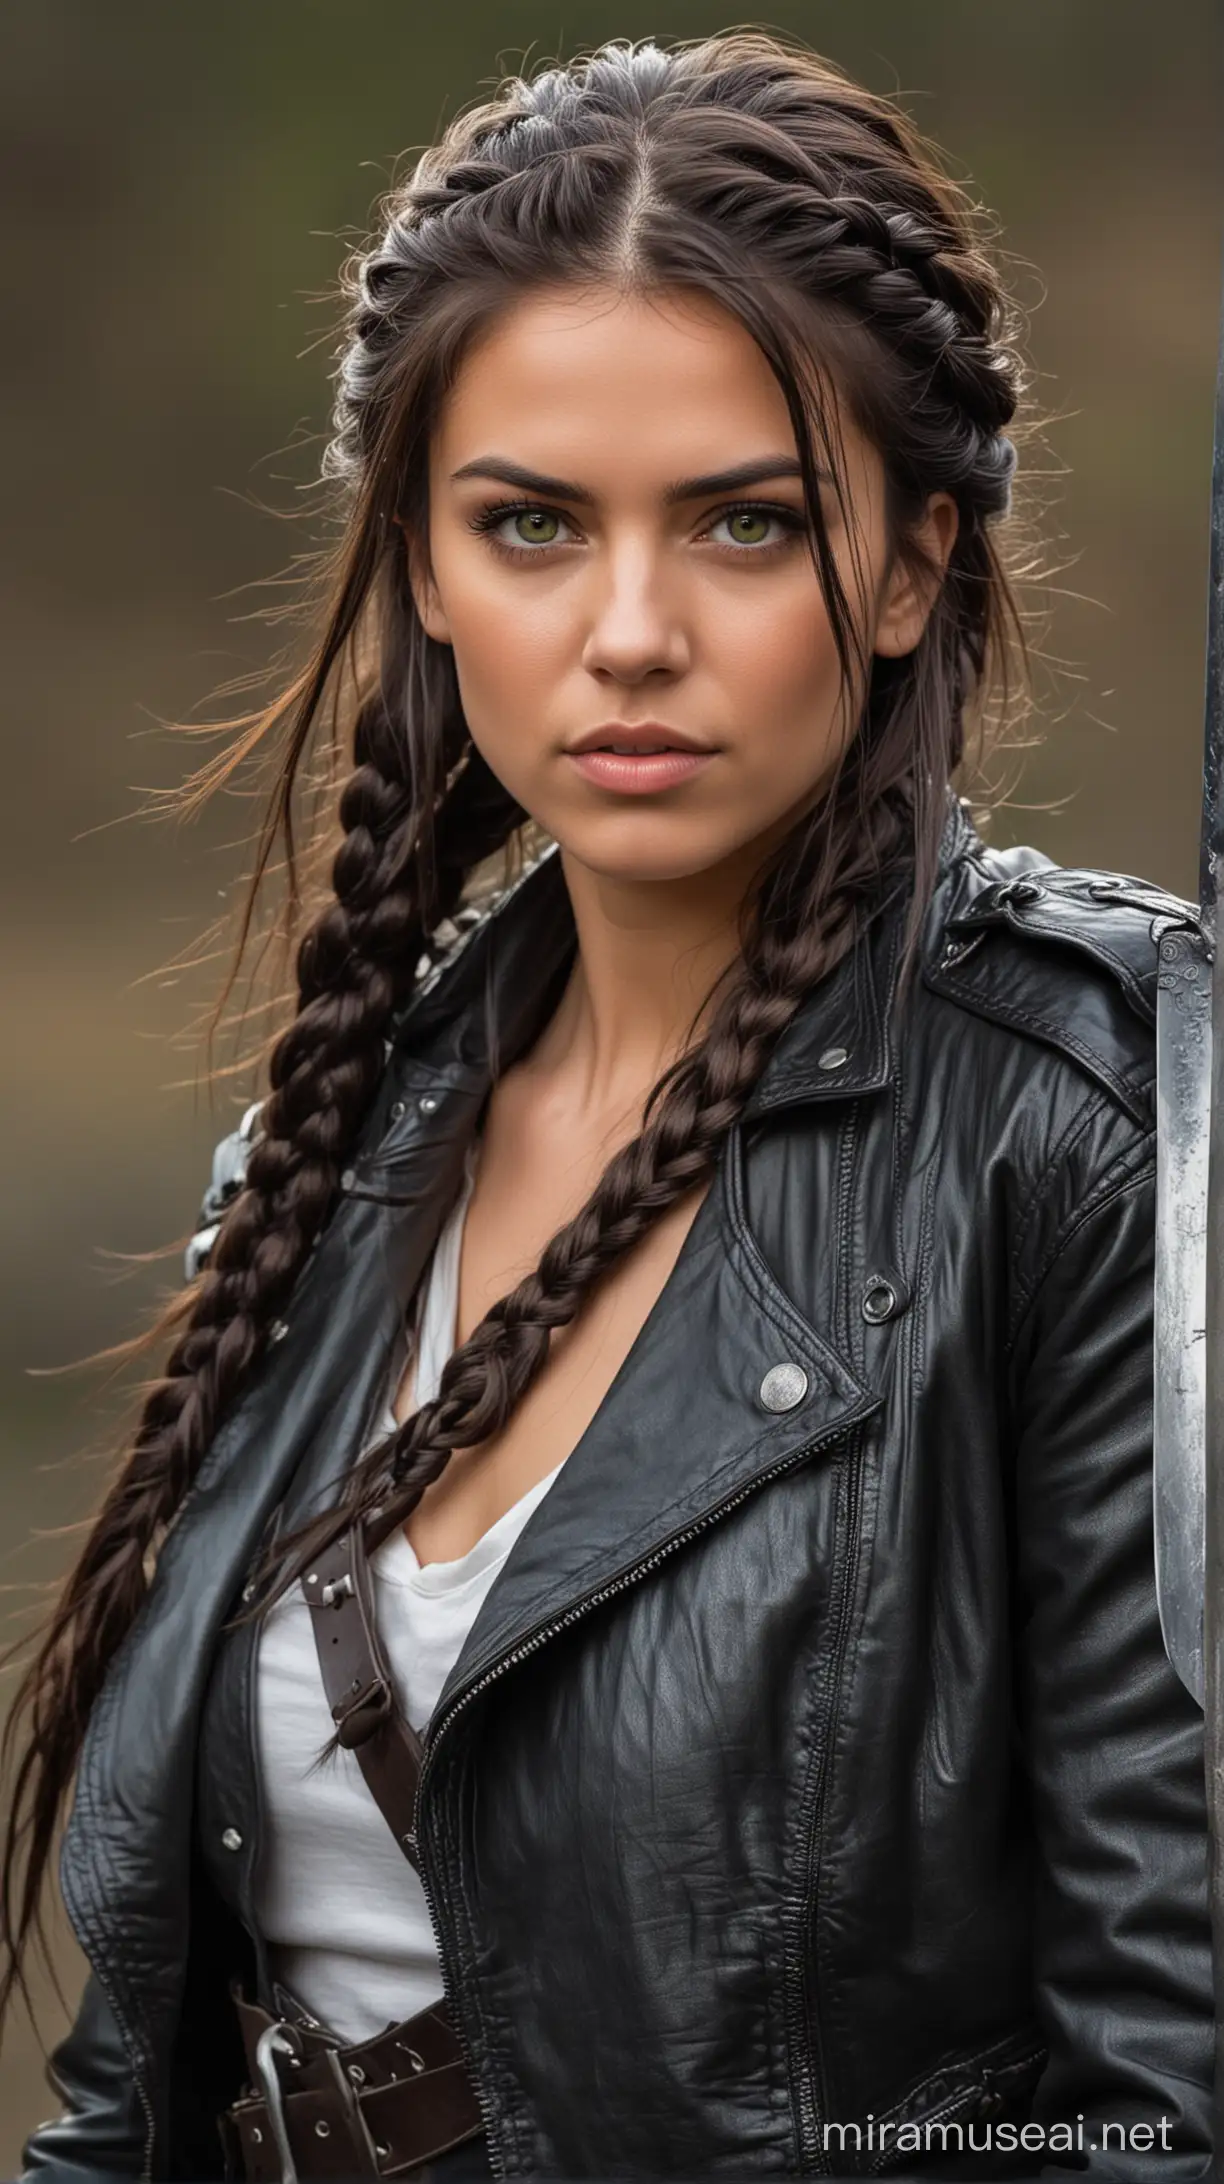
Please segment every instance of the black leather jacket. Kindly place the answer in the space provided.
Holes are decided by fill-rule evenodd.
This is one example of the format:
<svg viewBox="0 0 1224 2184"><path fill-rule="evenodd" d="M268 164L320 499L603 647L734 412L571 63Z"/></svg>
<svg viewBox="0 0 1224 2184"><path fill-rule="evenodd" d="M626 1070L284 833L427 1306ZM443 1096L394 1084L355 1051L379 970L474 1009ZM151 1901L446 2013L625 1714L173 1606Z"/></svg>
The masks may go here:
<svg viewBox="0 0 1224 2184"><path fill-rule="evenodd" d="M432 1716L418 1810L421 1851L445 1981L484 2108L495 2172L508 2175L1031 2174L1084 2163L1092 2177L1197 2177L1208 2157L1212 2035L1201 1718L1165 1659L1156 1616L1151 1505L1155 939L1197 913L1152 885L986 848L952 799L920 976L892 1020L901 901L885 904L854 952L815 989L766 1067L673 1271L595 1419L516 1543ZM68 1908L93 1969L78 2025L54 2058L67 2117L36 2132L26 2155L33 2176L217 2176L215 2117L241 2076L225 1983L267 1977L249 1906L261 1826L250 1717L252 1631L217 1640L277 1503L289 1522L333 1487L373 1419L402 1313L455 1191L490 1078L489 1023L508 1064L555 1007L575 946L559 859L551 854L456 942L405 1013L359 1155L275 1341L208 1455L91 1721L61 1873ZM983 2125L1032 2118L1052 2135L1053 2152L986 2152ZM961 2165L912 2131L936 2122L976 2127Z"/></svg>

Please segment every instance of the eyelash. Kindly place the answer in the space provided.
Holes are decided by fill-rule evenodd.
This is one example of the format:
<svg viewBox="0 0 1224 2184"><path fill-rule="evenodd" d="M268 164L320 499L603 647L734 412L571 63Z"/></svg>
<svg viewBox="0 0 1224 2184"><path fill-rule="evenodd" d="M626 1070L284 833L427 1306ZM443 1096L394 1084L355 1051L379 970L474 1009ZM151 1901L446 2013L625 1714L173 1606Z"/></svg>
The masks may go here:
<svg viewBox="0 0 1224 2184"><path fill-rule="evenodd" d="M519 562L541 558L562 545L564 541L551 541L539 546L512 545L494 535L497 526L509 517L523 513L557 514L564 523L570 520L544 503L523 499L502 501L485 507L469 520L469 527L474 533L487 537L490 546L507 560ZM763 515L781 524L786 535L781 539L754 545L731 544L720 549L737 558L760 558L784 550L804 531L804 518L790 506L762 501L742 500L724 505L710 520L712 525L740 513Z"/></svg>

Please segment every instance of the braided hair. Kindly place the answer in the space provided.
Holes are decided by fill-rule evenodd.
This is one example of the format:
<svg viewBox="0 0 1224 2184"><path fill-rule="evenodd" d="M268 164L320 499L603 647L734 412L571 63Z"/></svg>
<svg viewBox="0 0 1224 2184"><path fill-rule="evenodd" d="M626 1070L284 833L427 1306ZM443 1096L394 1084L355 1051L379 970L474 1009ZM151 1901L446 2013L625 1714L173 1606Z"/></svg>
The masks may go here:
<svg viewBox="0 0 1224 2184"><path fill-rule="evenodd" d="M292 865L291 794L313 728L350 669L353 770L341 795L331 898L298 946L296 1017L271 1049L258 1135L204 1268L151 1333L173 1338L124 1458L28 1667L5 1738L15 1769L0 1900L9 1964L0 2003L15 1983L90 1711L114 1652L138 1616L164 1538L224 1417L257 1364L331 1208L384 1068L388 1026L411 991L422 950L460 904L475 868L519 840L528 815L494 777L467 734L452 653L425 634L409 586L401 532L424 534L430 436L470 341L529 288L567 283L700 291L738 316L763 351L786 397L802 468L810 546L838 649L851 732L829 789L774 852L740 914L740 948L702 1036L651 1089L638 1135L612 1158L586 1203L448 1361L438 1397L352 1467L338 1504L279 1547L274 1584L283 1588L342 1526L377 1507L379 1534L405 1518L454 1452L497 1433L547 1360L552 1331L573 1321L596 1284L663 1213L709 1173L778 1040L811 989L853 944L882 881L898 874L910 891L900 984L910 975L937 862L949 782L964 754L966 714L999 687L1022 630L991 521L1008 512L1014 447L1006 432L1022 393L1008 307L970 206L903 115L803 48L758 30L670 46L616 40L568 65L508 80L493 98L460 115L383 202L379 238L345 268L347 303L324 476L343 514L314 655L291 688L254 726L289 730L251 887L258 887L279 829ZM846 506L836 407L840 397L882 456L893 549L921 560L911 532L933 491L955 498L959 530L921 641L904 659L870 659L820 509L817 444Z"/></svg>

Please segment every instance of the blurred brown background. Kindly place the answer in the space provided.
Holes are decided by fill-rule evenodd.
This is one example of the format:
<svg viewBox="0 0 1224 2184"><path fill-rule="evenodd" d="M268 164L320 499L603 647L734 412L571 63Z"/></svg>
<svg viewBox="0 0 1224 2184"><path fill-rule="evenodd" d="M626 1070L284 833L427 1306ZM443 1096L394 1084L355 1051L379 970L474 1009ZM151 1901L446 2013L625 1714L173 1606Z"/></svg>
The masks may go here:
<svg viewBox="0 0 1224 2184"><path fill-rule="evenodd" d="M182 0L170 9L123 0L8 0L0 19L0 223L10 303L0 406L8 575L2 599L7 813L0 870L4 899L3 1317L0 1321L0 1578L5 1619L63 1559L64 1543L28 1535L81 1514L97 1489L99 1467L67 1459L111 1430L96 1379L31 1377L131 1332L176 1273L175 1260L125 1266L117 1255L153 1252L191 1224L215 1139L232 1125L245 1082L209 1103L185 1029L209 982L161 973L210 921L239 869L250 807L229 801L190 829L128 820L145 786L172 783L201 752L157 726L207 706L219 683L267 658L257 581L285 569L293 539L260 505L288 508L313 473L327 416L328 286L398 153L423 142L502 71L615 35L697 36L733 20L697 0L467 0L429 11L408 0ZM897 90L999 216L1025 306L1061 480L1053 528L1067 570L1047 646L1069 672L1041 680L1047 730L994 837L1032 840L1062 862L1103 863L1194 892L1213 362L1218 309L1223 95L1211 0L850 0L776 0L768 22L800 35L881 90ZM51 2110L32 2037L14 2026L0 2062L0 2173L11 2174L25 2130ZM80 1967L63 1952L70 1994Z"/></svg>

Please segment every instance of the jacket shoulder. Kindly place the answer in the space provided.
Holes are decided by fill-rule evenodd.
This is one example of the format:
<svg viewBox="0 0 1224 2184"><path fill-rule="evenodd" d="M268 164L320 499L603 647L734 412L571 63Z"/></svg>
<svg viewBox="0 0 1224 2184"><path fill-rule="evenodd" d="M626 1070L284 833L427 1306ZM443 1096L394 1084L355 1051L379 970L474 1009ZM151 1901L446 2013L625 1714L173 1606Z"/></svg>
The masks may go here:
<svg viewBox="0 0 1224 2184"><path fill-rule="evenodd" d="M1030 848L1001 852L980 845L956 866L943 895L930 952L923 964L923 984L968 1011L1060 1050L1116 1097L1138 1123L1151 1123L1153 1109L1156 1006L1162 939L1176 932L1203 946L1199 907L1152 881L1109 870L1060 866Z"/></svg>

